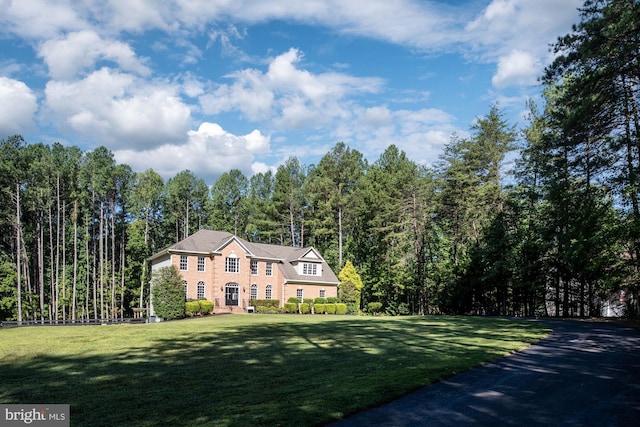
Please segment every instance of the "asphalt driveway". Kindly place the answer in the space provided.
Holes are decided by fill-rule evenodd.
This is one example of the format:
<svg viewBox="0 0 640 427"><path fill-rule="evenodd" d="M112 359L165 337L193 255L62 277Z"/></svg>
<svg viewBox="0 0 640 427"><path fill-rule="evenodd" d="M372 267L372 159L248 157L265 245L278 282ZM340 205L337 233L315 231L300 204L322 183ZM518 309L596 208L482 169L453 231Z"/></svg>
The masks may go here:
<svg viewBox="0 0 640 427"><path fill-rule="evenodd" d="M523 351L482 367L474 369L421 389L409 395L376 408L359 413L331 425L335 427L370 426L459 426L463 425L498 426L508 425L525 426L640 426L640 330L610 324L574 321L543 321L554 330L549 337Z"/></svg>

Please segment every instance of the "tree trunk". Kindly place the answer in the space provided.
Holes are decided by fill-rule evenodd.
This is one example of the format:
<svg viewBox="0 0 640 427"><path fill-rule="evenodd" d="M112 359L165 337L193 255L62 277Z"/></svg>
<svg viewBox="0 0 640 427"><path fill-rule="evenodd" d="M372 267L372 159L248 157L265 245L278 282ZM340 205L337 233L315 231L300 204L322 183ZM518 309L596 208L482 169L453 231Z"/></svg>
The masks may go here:
<svg viewBox="0 0 640 427"><path fill-rule="evenodd" d="M23 319L22 308L22 288L21 265L21 223L20 200L20 184L16 182L16 254L17 280L16 291L17 301L18 319L17 319L20 325Z"/></svg>
<svg viewBox="0 0 640 427"><path fill-rule="evenodd" d="M42 220L41 215L38 220L37 227L37 255L38 263L37 261L38 275L39 298L40 316L41 321L44 321L44 265L43 267L44 259L44 251L43 244L44 234L42 224Z"/></svg>
<svg viewBox="0 0 640 427"><path fill-rule="evenodd" d="M116 233L115 226L115 203L112 199L111 204L111 269L111 318L117 318L116 306L116 264L117 260L116 256L115 233Z"/></svg>
<svg viewBox="0 0 640 427"><path fill-rule="evenodd" d="M99 231L98 235L99 243L98 251L99 253L99 261L98 265L99 271L99 282L100 296L99 294L100 302L100 308L99 313L101 319L104 319L104 267L105 257L104 250L105 252L104 243L104 206L103 202L100 202L100 208Z"/></svg>
<svg viewBox="0 0 640 427"><path fill-rule="evenodd" d="M74 238L73 245L73 262L72 285L72 315L71 317L72 321L76 321L76 310L77 304L76 305L77 294L77 277L78 251L77 216L77 201L74 201L74 210L72 214L73 226L73 234Z"/></svg>
<svg viewBox="0 0 640 427"><path fill-rule="evenodd" d="M342 216L343 214L341 205L339 205L338 208L338 235L339 263L339 268L342 268L343 264L343 237L342 220Z"/></svg>

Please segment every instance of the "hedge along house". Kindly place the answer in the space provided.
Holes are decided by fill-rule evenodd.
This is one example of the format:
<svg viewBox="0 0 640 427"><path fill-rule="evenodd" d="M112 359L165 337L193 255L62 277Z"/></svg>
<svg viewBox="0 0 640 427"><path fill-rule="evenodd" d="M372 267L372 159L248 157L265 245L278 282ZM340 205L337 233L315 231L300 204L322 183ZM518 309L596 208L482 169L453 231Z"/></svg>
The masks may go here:
<svg viewBox="0 0 640 427"><path fill-rule="evenodd" d="M339 280L317 250L312 247L299 248L249 242L228 232L207 230L201 230L149 258L151 269L155 271L163 267L174 266L183 279L185 290L185 299L205 299L215 302L215 313L237 313L246 311L253 299L269 299L278 300L280 308L291 297L303 298L336 297ZM155 316L152 303L150 315Z"/></svg>

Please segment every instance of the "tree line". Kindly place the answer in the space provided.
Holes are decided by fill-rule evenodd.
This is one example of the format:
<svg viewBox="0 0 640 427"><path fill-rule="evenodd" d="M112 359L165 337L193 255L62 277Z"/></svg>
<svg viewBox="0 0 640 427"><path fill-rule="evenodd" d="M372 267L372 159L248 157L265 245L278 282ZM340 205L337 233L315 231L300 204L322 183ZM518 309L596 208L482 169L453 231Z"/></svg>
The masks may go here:
<svg viewBox="0 0 640 427"><path fill-rule="evenodd" d="M136 173L127 165L116 164L113 154L105 146L85 153L76 146L29 144L17 135L0 142L0 318L5 319L98 319L128 316L134 307L146 307L149 299L149 256L202 228L228 231L254 242L316 247L337 273L349 260L362 278L361 307L365 311L371 302L389 315L452 313L459 314L585 316L601 315L604 304L624 302L629 314L638 314L638 278L640 254L640 204L638 197L640 174L640 2L633 0L587 0L581 10L581 21L553 46L557 58L541 76L544 106L529 103L529 123L520 130L509 124L496 104L470 128L468 137L452 136L435 166L421 166L392 144L372 163L344 143L338 143L315 165L304 165L292 156L274 171L247 176L235 169L222 174L211 187L187 169L166 181L153 170ZM505 160L510 153L517 159L508 165Z"/></svg>

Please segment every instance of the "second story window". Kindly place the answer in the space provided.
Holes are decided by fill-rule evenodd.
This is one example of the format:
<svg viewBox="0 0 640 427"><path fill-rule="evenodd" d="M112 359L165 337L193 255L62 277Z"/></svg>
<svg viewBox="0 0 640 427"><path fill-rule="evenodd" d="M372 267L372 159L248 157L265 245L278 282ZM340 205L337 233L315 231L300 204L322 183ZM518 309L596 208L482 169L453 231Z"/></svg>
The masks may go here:
<svg viewBox="0 0 640 427"><path fill-rule="evenodd" d="M240 269L239 260L239 258L235 257L227 257L226 259L225 268L225 272L230 273L239 273Z"/></svg>
<svg viewBox="0 0 640 427"><path fill-rule="evenodd" d="M198 261L197 270L199 272L204 272L205 270L205 257L198 257Z"/></svg>
<svg viewBox="0 0 640 427"><path fill-rule="evenodd" d="M273 272L272 267L272 263L267 263L266 266L266 276L272 276Z"/></svg>
<svg viewBox="0 0 640 427"><path fill-rule="evenodd" d="M303 275L317 275L317 264L308 263L304 263L303 266Z"/></svg>
<svg viewBox="0 0 640 427"><path fill-rule="evenodd" d="M251 264L251 274L254 275L258 275L258 261L253 261L252 259Z"/></svg>
<svg viewBox="0 0 640 427"><path fill-rule="evenodd" d="M185 271L188 270L188 257L185 255L181 255L180 258L180 269L181 271Z"/></svg>

